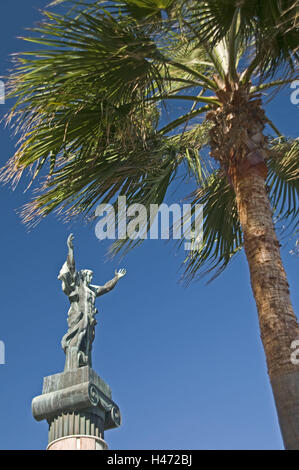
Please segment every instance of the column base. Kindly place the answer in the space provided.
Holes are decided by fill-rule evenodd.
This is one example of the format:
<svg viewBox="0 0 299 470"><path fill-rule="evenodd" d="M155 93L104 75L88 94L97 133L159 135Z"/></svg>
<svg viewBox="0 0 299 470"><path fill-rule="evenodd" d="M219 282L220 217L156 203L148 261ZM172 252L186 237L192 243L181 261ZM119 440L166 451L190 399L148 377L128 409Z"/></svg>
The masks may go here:
<svg viewBox="0 0 299 470"><path fill-rule="evenodd" d="M106 442L102 439L97 437L92 436L80 435L69 436L63 437L51 442L48 446L46 450L107 450L108 446Z"/></svg>

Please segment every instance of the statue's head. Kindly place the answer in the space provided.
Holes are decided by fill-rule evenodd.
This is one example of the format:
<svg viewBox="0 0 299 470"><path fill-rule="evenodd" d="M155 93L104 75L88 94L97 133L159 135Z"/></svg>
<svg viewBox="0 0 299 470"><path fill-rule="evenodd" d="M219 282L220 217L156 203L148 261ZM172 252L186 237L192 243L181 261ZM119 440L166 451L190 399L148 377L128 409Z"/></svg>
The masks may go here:
<svg viewBox="0 0 299 470"><path fill-rule="evenodd" d="M88 286L91 282L93 277L93 271L89 270L81 270L81 275L83 279L86 283Z"/></svg>

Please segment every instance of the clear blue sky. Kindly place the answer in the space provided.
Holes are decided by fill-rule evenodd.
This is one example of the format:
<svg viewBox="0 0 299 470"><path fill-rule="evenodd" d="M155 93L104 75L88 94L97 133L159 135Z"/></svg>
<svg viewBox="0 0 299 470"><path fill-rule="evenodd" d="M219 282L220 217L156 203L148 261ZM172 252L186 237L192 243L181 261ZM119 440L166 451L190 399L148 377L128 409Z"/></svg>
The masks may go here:
<svg viewBox="0 0 299 470"><path fill-rule="evenodd" d="M42 392L42 377L62 371L64 366L64 354L60 346L60 340L66 330L67 300L56 277L66 255L65 239L70 231L76 235L77 267L94 269L94 282L100 284L110 279L116 267L127 267L128 274L111 293L101 298L93 357L94 369L112 387L113 397L122 410L123 424L119 429L107 432L106 439L111 449L283 449L260 339L255 305L250 287L248 270L244 254L240 255L224 274L211 284L197 282L186 288L179 284L179 268L182 255L164 241L149 241L122 260L105 261L108 244L97 240L93 225L77 223L67 226L52 215L29 233L15 212L31 197L23 192L25 185L21 184L13 193L8 187L1 187L1 293L0 338L6 344L6 365L0 365L0 449L44 449L47 444L47 422L36 423L31 414L31 399ZM1 75L9 69L9 54L24 49L24 44L16 38L41 17L37 9L47 6L47 0L12 0L1 3L0 35ZM297 137L299 109L290 103L290 89L285 89L270 105L270 115L286 135ZM298 258L291 256L286 248L282 254L288 274L295 311L299 312ZM2 125L1 130L1 165L13 154L14 142ZM191 188L184 182L178 190L178 195L187 195ZM0 116L4 115L7 105L0 105Z"/></svg>

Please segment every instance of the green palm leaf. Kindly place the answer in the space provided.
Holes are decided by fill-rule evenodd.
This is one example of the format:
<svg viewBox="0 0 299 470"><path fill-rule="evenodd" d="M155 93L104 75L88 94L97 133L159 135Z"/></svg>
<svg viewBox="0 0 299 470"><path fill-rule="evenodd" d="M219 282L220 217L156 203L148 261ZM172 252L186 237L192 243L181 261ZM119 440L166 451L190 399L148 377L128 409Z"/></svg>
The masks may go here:
<svg viewBox="0 0 299 470"><path fill-rule="evenodd" d="M246 0L239 2L232 0L219 1L215 0L208 0L204 1L192 1L187 6L186 23L200 41L211 42L215 45L228 36L234 23L234 19L238 14L238 36L242 44L251 47L257 70L262 74L273 74L280 66L285 67L287 72L295 72L298 59L299 32L298 27L298 6L296 0L282 0L278 1L268 0Z"/></svg>
<svg viewBox="0 0 299 470"><path fill-rule="evenodd" d="M25 53L17 57L16 69L9 81L10 96L16 98L16 103L9 116L9 120L13 119L16 130L23 132L23 141L14 157L8 164L2 177L7 180L12 177L18 180L24 170L37 162L39 172L47 159L51 159L53 169L57 159L76 153L77 158L84 157L91 152L95 159L110 141L116 141L120 147L128 140L132 143L146 137L158 115L153 105L145 104L145 100L156 91L162 94L163 82L167 83L167 71L162 72L163 66L160 55L152 41L142 33L134 29L132 21L119 22L109 16L103 15L92 17L86 14L76 19L47 14L48 21L34 31L44 35L44 38L26 38L37 44L51 47L40 52Z"/></svg>
<svg viewBox="0 0 299 470"><path fill-rule="evenodd" d="M203 239L200 248L189 252L184 263L185 266L184 279L188 281L196 277L200 277L214 271L214 273L210 281L214 279L226 268L232 259L242 248L243 244L242 233L238 217L234 191L227 181L226 177L218 169L207 177L202 183L199 189L194 193L192 203L193 209L196 204L203 204ZM185 244L185 239L180 242Z"/></svg>
<svg viewBox="0 0 299 470"><path fill-rule="evenodd" d="M269 172L267 181L270 192L270 199L274 212L275 216L278 221L287 221L295 230L298 226L299 204L299 144L298 140L279 139L272 142L270 154L268 161L268 166Z"/></svg>

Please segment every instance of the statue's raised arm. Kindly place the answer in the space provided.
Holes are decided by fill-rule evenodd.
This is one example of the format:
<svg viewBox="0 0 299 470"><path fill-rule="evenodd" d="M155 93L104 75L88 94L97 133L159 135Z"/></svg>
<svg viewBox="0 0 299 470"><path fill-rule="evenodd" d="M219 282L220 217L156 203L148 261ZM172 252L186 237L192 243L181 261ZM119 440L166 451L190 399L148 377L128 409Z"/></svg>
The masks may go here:
<svg viewBox="0 0 299 470"><path fill-rule="evenodd" d="M76 271L75 266L74 251L73 242L74 238L73 234L70 234L67 240L68 251L67 262L68 269L69 269L72 275L74 275Z"/></svg>
<svg viewBox="0 0 299 470"><path fill-rule="evenodd" d="M119 271L115 271L115 275L113 279L109 281L103 286L96 287L96 295L97 297L107 293L113 289L117 283L119 279L126 275L126 269L120 269Z"/></svg>
<svg viewBox="0 0 299 470"><path fill-rule="evenodd" d="M73 234L70 234L67 240L68 251L67 260L63 265L61 269L59 274L58 279L62 281L62 288L64 292L68 295L70 295L74 287L75 281L76 272L74 255L74 251L73 242L74 238Z"/></svg>

